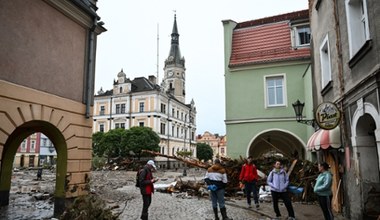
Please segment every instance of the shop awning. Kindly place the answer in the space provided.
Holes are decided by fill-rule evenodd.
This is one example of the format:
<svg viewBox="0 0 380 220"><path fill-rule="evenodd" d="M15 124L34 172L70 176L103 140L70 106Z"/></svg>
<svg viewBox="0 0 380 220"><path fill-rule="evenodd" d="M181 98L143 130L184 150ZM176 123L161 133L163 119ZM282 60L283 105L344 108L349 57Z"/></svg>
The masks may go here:
<svg viewBox="0 0 380 220"><path fill-rule="evenodd" d="M327 130L321 129L315 132L309 139L307 144L307 148L312 151L316 150L320 150L320 148L325 149L330 148L328 147L337 148L341 147L340 133L340 129L338 125L337 127L331 130Z"/></svg>

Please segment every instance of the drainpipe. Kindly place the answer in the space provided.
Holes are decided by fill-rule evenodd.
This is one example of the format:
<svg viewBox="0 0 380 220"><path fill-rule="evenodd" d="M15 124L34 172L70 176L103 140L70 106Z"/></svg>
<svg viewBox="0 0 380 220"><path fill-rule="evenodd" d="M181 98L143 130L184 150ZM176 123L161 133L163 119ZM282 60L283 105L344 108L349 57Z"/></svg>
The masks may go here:
<svg viewBox="0 0 380 220"><path fill-rule="evenodd" d="M91 117L90 109L93 101L94 81L94 77L95 73L94 69L95 63L95 49L94 51L95 45L95 29L97 26L97 17L93 17L93 24L91 28L90 27L88 42L88 51L87 60L88 58L87 67L86 87L85 102L86 106L85 115L86 119Z"/></svg>

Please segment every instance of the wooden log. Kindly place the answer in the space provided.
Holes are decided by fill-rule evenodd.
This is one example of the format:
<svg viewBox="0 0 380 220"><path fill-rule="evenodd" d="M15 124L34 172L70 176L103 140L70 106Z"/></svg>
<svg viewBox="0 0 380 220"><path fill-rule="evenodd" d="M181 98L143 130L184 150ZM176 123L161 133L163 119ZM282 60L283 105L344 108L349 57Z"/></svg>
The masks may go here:
<svg viewBox="0 0 380 220"><path fill-rule="evenodd" d="M293 160L292 164L287 174L289 177L292 172L298 160L296 159L294 160Z"/></svg>

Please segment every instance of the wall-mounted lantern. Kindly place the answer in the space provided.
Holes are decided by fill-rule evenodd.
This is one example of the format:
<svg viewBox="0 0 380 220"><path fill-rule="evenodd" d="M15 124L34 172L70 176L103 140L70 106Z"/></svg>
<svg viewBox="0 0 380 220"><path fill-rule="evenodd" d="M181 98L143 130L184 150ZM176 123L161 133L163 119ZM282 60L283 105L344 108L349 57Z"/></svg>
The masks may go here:
<svg viewBox="0 0 380 220"><path fill-rule="evenodd" d="M297 98L297 101L292 104L293 107L296 115L296 120L297 122L312 126L313 127L317 126L314 119L303 119L303 115L302 114L305 103L300 102Z"/></svg>

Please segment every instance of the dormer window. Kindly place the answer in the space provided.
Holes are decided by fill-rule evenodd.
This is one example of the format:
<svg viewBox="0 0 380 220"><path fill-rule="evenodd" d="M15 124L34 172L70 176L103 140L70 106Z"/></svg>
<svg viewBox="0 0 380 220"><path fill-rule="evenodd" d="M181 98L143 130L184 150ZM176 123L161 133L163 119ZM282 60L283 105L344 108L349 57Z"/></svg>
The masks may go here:
<svg viewBox="0 0 380 220"><path fill-rule="evenodd" d="M293 32L292 30L293 39L292 37L293 43L293 47L300 47L309 46L310 44L311 35L310 26L307 24L301 24L303 25L299 25L293 26Z"/></svg>

